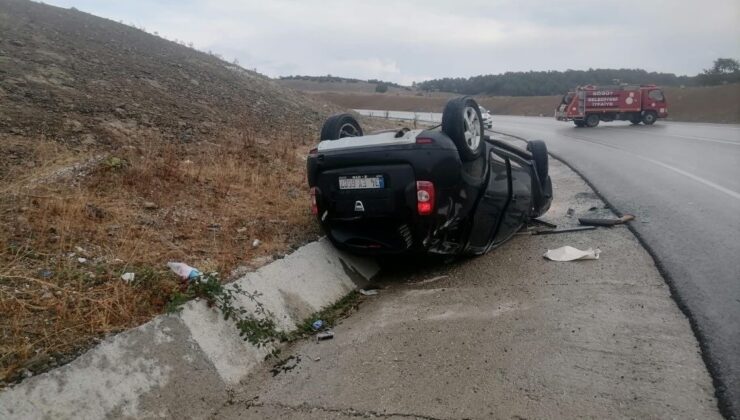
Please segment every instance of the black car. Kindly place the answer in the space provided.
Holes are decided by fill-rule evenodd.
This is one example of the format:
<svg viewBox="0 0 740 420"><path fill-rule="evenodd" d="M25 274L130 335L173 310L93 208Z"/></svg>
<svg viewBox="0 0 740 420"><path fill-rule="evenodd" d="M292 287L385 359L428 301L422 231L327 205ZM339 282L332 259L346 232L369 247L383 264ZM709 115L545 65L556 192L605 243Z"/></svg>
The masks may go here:
<svg viewBox="0 0 740 420"><path fill-rule="evenodd" d="M548 157L545 142L529 141L526 150L486 136L479 107L472 98L462 97L449 100L444 109L441 125L427 130L390 130L364 135L360 126L351 114L342 114L329 117L322 128L321 141L308 157L307 167L313 212L330 240L340 249L363 254L393 254L413 252L427 252L445 254L483 254L507 240L526 222L547 212L552 200L552 187L548 171Z"/></svg>

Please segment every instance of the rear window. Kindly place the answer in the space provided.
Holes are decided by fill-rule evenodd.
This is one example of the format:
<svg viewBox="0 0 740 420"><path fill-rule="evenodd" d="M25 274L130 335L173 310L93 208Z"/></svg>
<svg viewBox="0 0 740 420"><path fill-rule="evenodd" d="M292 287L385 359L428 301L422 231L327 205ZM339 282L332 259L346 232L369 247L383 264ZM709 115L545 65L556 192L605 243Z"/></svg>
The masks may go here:
<svg viewBox="0 0 740 420"><path fill-rule="evenodd" d="M664 96L662 91L660 90L652 90L654 91L650 91L648 95L650 99L652 99L658 101L662 101L664 100Z"/></svg>

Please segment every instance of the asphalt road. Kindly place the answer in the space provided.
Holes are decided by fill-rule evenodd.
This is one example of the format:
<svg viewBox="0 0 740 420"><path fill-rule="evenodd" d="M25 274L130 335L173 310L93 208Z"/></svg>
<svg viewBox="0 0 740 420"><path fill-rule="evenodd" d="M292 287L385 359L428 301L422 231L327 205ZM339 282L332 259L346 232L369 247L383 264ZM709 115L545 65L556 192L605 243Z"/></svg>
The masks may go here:
<svg viewBox="0 0 740 420"><path fill-rule="evenodd" d="M596 128L581 128L549 118L495 116L494 130L530 139L544 139L551 152L579 171L617 211L636 215L637 220L631 224L638 235L652 252L670 285L675 299L690 319L702 347L704 359L715 380L715 386L724 414L740 418L740 125L659 122L652 126L632 126L622 122L604 123Z"/></svg>

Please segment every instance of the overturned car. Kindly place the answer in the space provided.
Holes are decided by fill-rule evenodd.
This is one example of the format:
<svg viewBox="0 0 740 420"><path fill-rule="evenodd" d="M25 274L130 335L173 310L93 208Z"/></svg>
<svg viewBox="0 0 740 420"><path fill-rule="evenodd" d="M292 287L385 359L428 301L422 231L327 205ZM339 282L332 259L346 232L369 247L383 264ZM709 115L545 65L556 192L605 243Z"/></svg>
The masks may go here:
<svg viewBox="0 0 740 420"><path fill-rule="evenodd" d="M327 119L322 128L320 144L308 155L307 168L312 210L328 237L338 248L361 254L394 254L414 252L481 255L508 240L524 223L545 213L552 202L552 186L548 171L548 157L545 142L529 141L525 150L503 141L494 140L485 134L480 108L472 98L461 97L449 100L444 109L441 125L425 130L388 130L365 135L352 114L335 115Z"/></svg>

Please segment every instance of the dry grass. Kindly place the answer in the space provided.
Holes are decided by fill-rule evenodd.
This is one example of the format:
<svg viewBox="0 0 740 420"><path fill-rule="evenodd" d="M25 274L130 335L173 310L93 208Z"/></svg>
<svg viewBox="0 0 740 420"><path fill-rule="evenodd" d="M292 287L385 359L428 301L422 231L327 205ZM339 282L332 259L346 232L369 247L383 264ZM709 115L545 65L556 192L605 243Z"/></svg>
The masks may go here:
<svg viewBox="0 0 740 420"><path fill-rule="evenodd" d="M4 381L16 380L27 371L38 372L63 362L101 336L143 323L161 311L179 282L165 269L166 261L183 261L201 269L228 273L237 266L258 257L287 252L292 247L316 237L318 231L309 213L303 156L309 147L291 139L309 137L287 133L256 137L247 131L229 130L215 136L218 142L174 143L147 136L108 153L78 151L52 141L17 137L1 139L0 154L12 157L2 161L0 253L0 377ZM136 281L130 285L119 279L123 272L136 272ZM157 208L147 208L144 202L154 202ZM262 242L257 248L251 245L255 238Z"/></svg>

